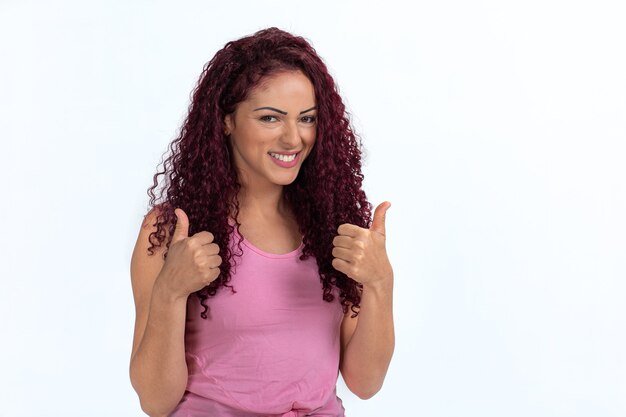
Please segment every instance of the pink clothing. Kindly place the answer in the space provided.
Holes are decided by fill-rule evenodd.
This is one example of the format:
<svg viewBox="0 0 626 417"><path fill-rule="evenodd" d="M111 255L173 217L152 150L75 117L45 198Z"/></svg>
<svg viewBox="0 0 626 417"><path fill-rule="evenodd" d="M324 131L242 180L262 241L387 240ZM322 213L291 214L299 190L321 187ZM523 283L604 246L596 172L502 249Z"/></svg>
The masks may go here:
<svg viewBox="0 0 626 417"><path fill-rule="evenodd" d="M199 317L203 309L195 295L188 298L185 339L189 378L185 394L170 417L299 417L307 416L344 417L344 407L336 392L340 351L340 326L343 315L336 288L332 289L336 299L329 303L322 299L323 292L315 259L299 260L303 245L288 254L271 254L260 250L244 239L241 245L243 252L242 258L235 258L236 263L230 283L238 293L232 293L230 288L220 288L216 295L207 299L210 309L206 320ZM238 254L237 238L231 238L231 246Z"/></svg>

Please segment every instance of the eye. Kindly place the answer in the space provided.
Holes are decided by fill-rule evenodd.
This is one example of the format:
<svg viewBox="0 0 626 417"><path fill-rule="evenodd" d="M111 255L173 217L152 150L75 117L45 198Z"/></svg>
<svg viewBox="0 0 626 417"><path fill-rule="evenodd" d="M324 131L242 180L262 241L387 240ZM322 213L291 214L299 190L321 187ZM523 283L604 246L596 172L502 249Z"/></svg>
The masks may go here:
<svg viewBox="0 0 626 417"><path fill-rule="evenodd" d="M267 118L276 118L276 116L270 115L264 115L259 118L259 120L269 122L270 120L265 119Z"/></svg>
<svg viewBox="0 0 626 417"><path fill-rule="evenodd" d="M311 124L315 123L317 119L316 116L304 116L303 119L308 119L310 120L306 123L311 123Z"/></svg>

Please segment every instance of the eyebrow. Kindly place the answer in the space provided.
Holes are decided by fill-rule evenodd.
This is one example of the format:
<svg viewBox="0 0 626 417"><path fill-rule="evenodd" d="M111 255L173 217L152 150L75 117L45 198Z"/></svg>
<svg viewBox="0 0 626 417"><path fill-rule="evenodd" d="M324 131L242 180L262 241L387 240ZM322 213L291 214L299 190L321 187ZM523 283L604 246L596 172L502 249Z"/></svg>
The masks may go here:
<svg viewBox="0 0 626 417"><path fill-rule="evenodd" d="M274 111L280 113L284 115L287 115L288 113L284 111L271 107L269 107L265 106L267 107L262 107L252 110L254 111L266 109ZM314 106L310 108L299 113L300 114L306 113L317 108Z"/></svg>

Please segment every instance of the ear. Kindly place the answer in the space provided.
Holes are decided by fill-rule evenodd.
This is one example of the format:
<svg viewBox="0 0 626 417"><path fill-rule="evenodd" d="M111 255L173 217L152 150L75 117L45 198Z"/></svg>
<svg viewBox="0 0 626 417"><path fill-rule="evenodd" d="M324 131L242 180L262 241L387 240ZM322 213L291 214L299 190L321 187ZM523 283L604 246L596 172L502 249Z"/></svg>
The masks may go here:
<svg viewBox="0 0 626 417"><path fill-rule="evenodd" d="M226 135L230 135L233 129L234 125L233 115L231 114L227 114L224 118L224 126L225 124L224 133Z"/></svg>

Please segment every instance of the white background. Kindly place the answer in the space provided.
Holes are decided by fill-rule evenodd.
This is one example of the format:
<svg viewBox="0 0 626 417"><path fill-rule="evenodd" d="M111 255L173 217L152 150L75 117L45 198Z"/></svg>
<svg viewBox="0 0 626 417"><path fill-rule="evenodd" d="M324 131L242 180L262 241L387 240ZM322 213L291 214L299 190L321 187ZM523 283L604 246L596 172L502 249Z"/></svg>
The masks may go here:
<svg viewBox="0 0 626 417"><path fill-rule="evenodd" d="M626 52L626 14L622 1L440 1L435 2L311 1L168 2L4 1L0 3L0 127L2 174L0 296L0 416L142 416L128 373L134 316L129 269L131 253L148 200L146 192L167 145L177 134L202 67L226 42L273 25L307 38L329 66L366 148L365 189L374 206L387 199L392 205L387 214L388 249L395 273L396 350L382 391L363 402L338 382L347 417L392 416L606 416L626 416L626 186Z"/></svg>

